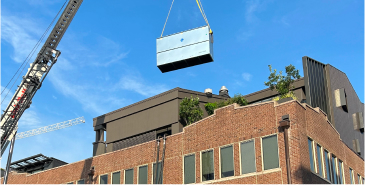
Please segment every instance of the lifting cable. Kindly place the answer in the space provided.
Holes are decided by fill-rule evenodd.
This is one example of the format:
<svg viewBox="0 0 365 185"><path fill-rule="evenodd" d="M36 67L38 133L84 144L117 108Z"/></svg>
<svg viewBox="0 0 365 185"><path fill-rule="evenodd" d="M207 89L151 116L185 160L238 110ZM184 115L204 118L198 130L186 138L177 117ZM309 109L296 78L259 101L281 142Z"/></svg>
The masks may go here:
<svg viewBox="0 0 365 185"><path fill-rule="evenodd" d="M18 72L22 67L23 65L23 68L16 79L15 80L5 96L1 102L1 104L2 104L12 88L13 88L14 85L19 78L25 68L29 62L29 61L33 56L36 50L40 44L43 40L45 36L54 22L65 5L68 0L66 0L60 9L57 14L49 25L46 30L42 35L41 37L31 51L21 65L11 79L1 92L0 95L2 95L5 90L14 78ZM28 62L25 64L26 60Z"/></svg>
<svg viewBox="0 0 365 185"><path fill-rule="evenodd" d="M157 183L158 184L161 182L162 185L162 179L163 181L162 176L163 176L164 160L165 156L166 142L166 134L164 134L163 142L164 140L163 147L163 152L162 156L161 167Z"/></svg>
<svg viewBox="0 0 365 185"><path fill-rule="evenodd" d="M156 141L157 143L156 150L157 148L157 153L156 164L155 162L156 166L156 169L154 169L154 175L153 173L154 177L154 182L155 180L154 184L157 184L157 178L156 178L158 170L158 163L159 157L160 143L160 137L159 135Z"/></svg>
<svg viewBox="0 0 365 185"><path fill-rule="evenodd" d="M212 31L210 27L209 23L204 11L202 4L200 0L196 0L197 4L202 15L205 21L209 28L209 32L211 35ZM172 3L169 10L164 26L160 37L161 38L163 34L165 27L171 11L174 1L175 0L172 0Z"/></svg>

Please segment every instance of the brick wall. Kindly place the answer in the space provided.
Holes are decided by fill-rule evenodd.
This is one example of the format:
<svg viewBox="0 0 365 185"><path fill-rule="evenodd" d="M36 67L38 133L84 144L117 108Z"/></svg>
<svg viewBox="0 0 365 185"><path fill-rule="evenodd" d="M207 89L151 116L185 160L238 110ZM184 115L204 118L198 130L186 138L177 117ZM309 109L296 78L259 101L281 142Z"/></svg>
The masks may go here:
<svg viewBox="0 0 365 185"><path fill-rule="evenodd" d="M289 114L291 125L289 129L289 147L292 183L326 183L327 181L310 171L309 156L307 138L310 137L344 162L345 170L345 182L349 183L348 167L354 168L355 172L364 175L364 161L343 144L337 132L329 123L325 114L321 111L295 101L291 101L279 105L275 102L268 102L241 107L236 104L217 109L215 114L184 128L183 132L167 137L166 144L165 162L163 176L163 183L174 184L183 184L183 156L189 154L195 153L196 183L201 183L201 164L200 160L201 152L210 149L214 150L214 179L203 183L225 183L236 184L240 183L261 184L276 184L287 183L287 173L285 155L284 133L279 130L279 122L284 114ZM152 184L152 165L156 160L155 141L149 142L101 155L34 174L26 174L10 173L8 183L47 184L56 184L74 182L80 179L85 179L85 183L90 183L87 175L91 167L95 167L94 183L99 183L99 175L108 174L108 183L111 183L111 172L121 171L121 183L124 183L124 170L134 168L134 183L137 183L138 166L148 165L148 182ZM279 168L268 170L263 170L261 144L261 137L277 133L278 138ZM239 143L249 139L254 139L255 145L256 172L242 175L240 174ZM220 178L220 170L219 153L220 147L232 144L234 157L234 176L224 178ZM162 159L162 147L161 145L159 158Z"/></svg>

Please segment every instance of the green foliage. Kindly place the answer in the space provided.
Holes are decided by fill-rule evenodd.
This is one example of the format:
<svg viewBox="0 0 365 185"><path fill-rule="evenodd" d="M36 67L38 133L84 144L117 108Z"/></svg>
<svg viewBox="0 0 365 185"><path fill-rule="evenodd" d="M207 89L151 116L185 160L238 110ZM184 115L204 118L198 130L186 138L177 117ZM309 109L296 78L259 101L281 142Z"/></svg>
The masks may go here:
<svg viewBox="0 0 365 185"><path fill-rule="evenodd" d="M212 115L214 112L214 111L217 107L217 103L215 102L213 103L207 103L203 106L205 106L205 110L207 111L208 115Z"/></svg>
<svg viewBox="0 0 365 185"><path fill-rule="evenodd" d="M272 71L272 68L270 64L269 66L270 74L268 78L270 80L269 81L264 83L265 85L270 87L271 90L277 89L276 90L279 94L279 99L282 99L287 97L288 96L292 96L294 95L292 91L290 90L294 88L292 84L295 80L300 78L299 71L300 70L296 70L294 66L290 64L290 65L285 67L286 76L283 75L282 71L279 72L279 74L276 74L277 70Z"/></svg>
<svg viewBox="0 0 365 185"><path fill-rule="evenodd" d="M273 98L274 101L279 101L277 100L282 99L290 97L294 99L295 100L297 100L297 98L292 91L288 93L282 96L283 97L278 96Z"/></svg>
<svg viewBox="0 0 365 185"><path fill-rule="evenodd" d="M241 94L237 94L233 97L225 101L222 101L213 103L209 103L205 104L205 109L209 115L211 115L213 114L215 109L223 107L231 104L236 103L241 106L244 106L248 104L248 102Z"/></svg>
<svg viewBox="0 0 365 185"><path fill-rule="evenodd" d="M199 97L193 98L192 95L190 99L185 97L181 102L180 104L180 108L179 115L183 122L185 122L186 125L190 125L190 124L200 120L201 118L202 120L203 113L202 109L199 106Z"/></svg>

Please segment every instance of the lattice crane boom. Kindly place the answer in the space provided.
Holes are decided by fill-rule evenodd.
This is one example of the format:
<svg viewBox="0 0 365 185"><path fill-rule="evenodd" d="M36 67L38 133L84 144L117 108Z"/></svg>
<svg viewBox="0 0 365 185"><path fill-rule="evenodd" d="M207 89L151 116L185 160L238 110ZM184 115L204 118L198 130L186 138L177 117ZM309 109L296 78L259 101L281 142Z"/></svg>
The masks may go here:
<svg viewBox="0 0 365 185"><path fill-rule="evenodd" d="M85 123L85 121L84 117L80 117L74 119L50 125L27 131L16 134L16 140L33 136L49 132L65 128L83 123Z"/></svg>

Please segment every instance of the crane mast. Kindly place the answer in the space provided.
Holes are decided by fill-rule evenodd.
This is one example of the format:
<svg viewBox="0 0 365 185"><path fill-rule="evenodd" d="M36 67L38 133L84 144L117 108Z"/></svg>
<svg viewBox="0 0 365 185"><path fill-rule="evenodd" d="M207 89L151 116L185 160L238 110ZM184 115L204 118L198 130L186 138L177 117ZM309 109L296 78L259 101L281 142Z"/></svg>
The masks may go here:
<svg viewBox="0 0 365 185"><path fill-rule="evenodd" d="M84 0L70 0L61 15L47 39L38 54L34 62L30 64L30 67L25 75L22 80L10 102L6 108L1 116L0 134L1 140L1 156L16 133L18 126L18 122L25 110L30 106L32 99L39 88L41 87L42 83L48 74L53 65L55 64L61 52L56 49L59 43L71 22L83 1Z"/></svg>

